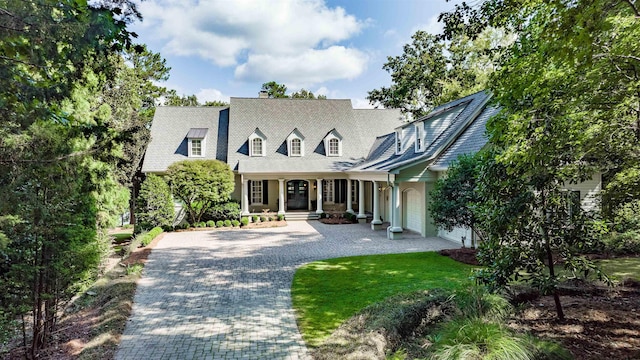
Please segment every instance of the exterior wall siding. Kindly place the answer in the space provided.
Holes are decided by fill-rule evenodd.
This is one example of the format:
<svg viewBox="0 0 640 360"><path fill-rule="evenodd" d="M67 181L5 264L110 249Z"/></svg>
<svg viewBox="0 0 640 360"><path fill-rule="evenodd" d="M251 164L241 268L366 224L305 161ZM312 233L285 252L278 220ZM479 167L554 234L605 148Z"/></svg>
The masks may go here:
<svg viewBox="0 0 640 360"><path fill-rule="evenodd" d="M580 195L581 205L583 210L588 211L597 210L600 205L600 192L602 188L602 177L600 173L598 173L593 175L592 179L586 181L581 183L575 184L568 184L564 187L569 190L575 190L580 191Z"/></svg>

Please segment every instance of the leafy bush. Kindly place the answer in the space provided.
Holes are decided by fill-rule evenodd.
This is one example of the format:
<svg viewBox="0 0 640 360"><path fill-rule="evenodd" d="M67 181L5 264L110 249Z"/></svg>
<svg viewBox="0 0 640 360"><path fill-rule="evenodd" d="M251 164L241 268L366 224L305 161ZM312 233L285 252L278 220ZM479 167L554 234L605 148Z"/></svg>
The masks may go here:
<svg viewBox="0 0 640 360"><path fill-rule="evenodd" d="M259 217L258 215L254 215L250 218L252 218L252 222L257 223L259 221Z"/></svg>
<svg viewBox="0 0 640 360"><path fill-rule="evenodd" d="M621 233L614 232L608 235L603 239L604 251L607 253L615 255L627 255L640 254L640 230L632 230Z"/></svg>
<svg viewBox="0 0 640 360"><path fill-rule="evenodd" d="M231 225L234 227L238 227L240 225L240 221L239 221L235 219L233 220L231 220Z"/></svg>
<svg viewBox="0 0 640 360"><path fill-rule="evenodd" d="M270 222L275 220L275 218L271 216L268 216L267 220Z"/></svg>
<svg viewBox="0 0 640 360"><path fill-rule="evenodd" d="M214 205L210 208L207 211L203 216L203 219L216 221L230 219L228 220L240 219L241 215L240 203L233 201L228 202L222 203Z"/></svg>
<svg viewBox="0 0 640 360"><path fill-rule="evenodd" d="M249 218L247 217L243 217L240 221L241 225L243 226L247 226L249 222Z"/></svg>
<svg viewBox="0 0 640 360"><path fill-rule="evenodd" d="M265 222L267 221L267 217L265 216L260 216L260 222Z"/></svg>
<svg viewBox="0 0 640 360"><path fill-rule="evenodd" d="M227 227L231 227L231 220L226 219L228 220L224 220L224 226Z"/></svg>
<svg viewBox="0 0 640 360"><path fill-rule="evenodd" d="M223 220L219 220L217 221L216 222L216 227L222 227L224 226L224 222Z"/></svg>
<svg viewBox="0 0 640 360"><path fill-rule="evenodd" d="M640 230L640 200L636 200L622 206L619 210L616 211L614 218L614 230L617 232L622 233L635 230Z"/></svg>
<svg viewBox="0 0 640 360"><path fill-rule="evenodd" d="M149 245L153 240L156 237L164 231L161 227L156 227L146 233L138 235L137 237L140 237L140 242L141 246L145 247Z"/></svg>
<svg viewBox="0 0 640 360"><path fill-rule="evenodd" d="M322 220L324 218L328 218L328 214L324 212L322 214L321 212L319 216Z"/></svg>
<svg viewBox="0 0 640 360"><path fill-rule="evenodd" d="M277 215L277 220L279 221L283 221L285 219L285 215L284 214L281 214Z"/></svg>
<svg viewBox="0 0 640 360"><path fill-rule="evenodd" d="M356 214L351 213L349 212L345 212L342 217L354 223L357 222L357 218Z"/></svg>
<svg viewBox="0 0 640 360"><path fill-rule="evenodd" d="M212 220L208 220L206 223L207 227L211 227L212 228L216 227L215 221Z"/></svg>
<svg viewBox="0 0 640 360"><path fill-rule="evenodd" d="M157 226L166 227L171 226L175 215L174 210L174 206L170 189L166 182L160 177L153 174L149 174L141 186L140 191L136 200L136 224L135 229L136 233L151 229Z"/></svg>

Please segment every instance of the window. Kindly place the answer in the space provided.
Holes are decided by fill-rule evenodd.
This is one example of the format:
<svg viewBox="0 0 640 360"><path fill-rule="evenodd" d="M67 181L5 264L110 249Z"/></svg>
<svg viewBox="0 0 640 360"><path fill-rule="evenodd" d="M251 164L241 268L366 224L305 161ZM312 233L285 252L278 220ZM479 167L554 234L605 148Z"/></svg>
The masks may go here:
<svg viewBox="0 0 640 360"><path fill-rule="evenodd" d="M329 156L339 156L339 141L337 138L333 138L329 140Z"/></svg>
<svg viewBox="0 0 640 360"><path fill-rule="evenodd" d="M349 180L347 180L352 182L351 191L351 199L352 203L357 203L358 201L358 188L359 184L357 181Z"/></svg>
<svg viewBox="0 0 640 360"><path fill-rule="evenodd" d="M327 202L331 203L335 202L334 180L324 180L323 183L323 197L324 201L322 202Z"/></svg>
<svg viewBox="0 0 640 360"><path fill-rule="evenodd" d="M192 139L191 142L191 152L192 156L202 156L202 140L200 139Z"/></svg>
<svg viewBox="0 0 640 360"><path fill-rule="evenodd" d="M262 204L263 200L263 182L261 181L250 181L250 196L251 204Z"/></svg>
<svg viewBox="0 0 640 360"><path fill-rule="evenodd" d="M263 156L263 142L261 138L256 138L252 139L251 144L252 156Z"/></svg>
<svg viewBox="0 0 640 360"><path fill-rule="evenodd" d="M291 156L301 156L301 140L297 138L295 138L291 140L291 144L290 151Z"/></svg>
<svg viewBox="0 0 640 360"><path fill-rule="evenodd" d="M424 150L424 143L423 139L424 135L423 127L423 123L422 123L415 125L416 141L416 147L415 152L420 152Z"/></svg>
<svg viewBox="0 0 640 360"><path fill-rule="evenodd" d="M396 131L395 136L395 150L396 154L398 154L402 153L402 148L401 135L400 131Z"/></svg>
<svg viewBox="0 0 640 360"><path fill-rule="evenodd" d="M569 216L572 216L580 209L581 203L580 199L581 197L580 191L573 190L568 192L568 210Z"/></svg>

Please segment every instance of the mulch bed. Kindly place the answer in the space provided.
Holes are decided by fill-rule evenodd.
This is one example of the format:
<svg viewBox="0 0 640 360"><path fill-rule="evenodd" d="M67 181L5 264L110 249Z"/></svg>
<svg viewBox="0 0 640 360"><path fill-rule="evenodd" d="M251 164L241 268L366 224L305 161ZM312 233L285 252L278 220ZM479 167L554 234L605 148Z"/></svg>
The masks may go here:
<svg viewBox="0 0 640 360"><path fill-rule="evenodd" d="M563 285L560 290L565 320L557 320L553 296L541 296L531 292L520 297L522 310L508 323L510 327L519 331L525 331L541 338L559 342L573 354L575 359L586 360L615 359L640 359L640 290L636 281L628 281L619 286L613 287L597 286L586 284L575 284ZM441 255L448 256L457 261L472 265L478 265L475 249L462 248L440 251Z"/></svg>

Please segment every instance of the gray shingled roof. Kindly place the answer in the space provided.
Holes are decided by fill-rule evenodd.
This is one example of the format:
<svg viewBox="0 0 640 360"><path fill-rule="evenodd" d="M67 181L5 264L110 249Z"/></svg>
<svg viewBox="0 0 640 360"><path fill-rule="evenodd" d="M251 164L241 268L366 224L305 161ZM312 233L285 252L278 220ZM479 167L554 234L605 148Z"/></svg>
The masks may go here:
<svg viewBox="0 0 640 360"><path fill-rule="evenodd" d="M171 163L188 159L188 152L187 137L191 129L206 129L205 148L204 158L215 159L226 161L228 108L224 107L157 107L151 128L151 140L147 148L142 168L142 172L164 172Z"/></svg>
<svg viewBox="0 0 640 360"><path fill-rule="evenodd" d="M473 154L481 150L486 144L488 140L486 133L486 126L487 122L490 118L498 113L500 109L496 107L486 107L480 115L476 119L445 152L443 152L431 166L437 169L440 168L446 168L461 155L466 154Z"/></svg>
<svg viewBox="0 0 640 360"><path fill-rule="evenodd" d="M490 97L489 93L482 91L451 102L438 107L426 116L405 125L399 130L403 131L403 136L406 140L403 144L404 151L400 155L395 155L395 135L392 133L385 136L383 141L376 141L377 148L373 148L365 161L352 168L355 171L391 171L405 165L411 164L438 156L450 143L470 122L473 115L482 109ZM419 122L425 122L425 129L427 133L425 144L427 148L422 152L415 152L415 125Z"/></svg>
<svg viewBox="0 0 640 360"><path fill-rule="evenodd" d="M230 107L228 162L232 169L242 172L300 172L333 171L351 166L365 157L377 134L387 132L397 126L400 113L396 110L382 110L364 111L352 109L351 100L329 100L242 98L231 98ZM266 138L266 157L248 157L248 138L257 126ZM296 128L304 138L305 156L298 158L288 157L287 152L286 138ZM323 138L334 129L343 136L341 157L326 157Z"/></svg>

